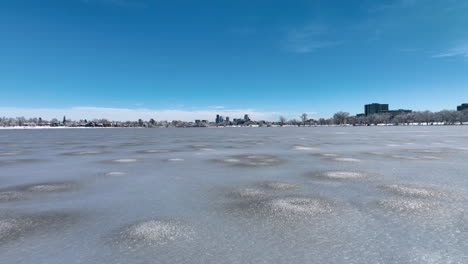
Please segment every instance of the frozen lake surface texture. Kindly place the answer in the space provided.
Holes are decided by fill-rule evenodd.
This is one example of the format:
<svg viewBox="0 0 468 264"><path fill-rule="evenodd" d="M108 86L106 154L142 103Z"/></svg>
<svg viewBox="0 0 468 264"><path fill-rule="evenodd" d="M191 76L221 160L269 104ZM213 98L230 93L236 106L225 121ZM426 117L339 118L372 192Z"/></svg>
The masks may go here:
<svg viewBox="0 0 468 264"><path fill-rule="evenodd" d="M468 263L468 126L447 127L361 127L173 129L91 129L19 130L0 131L0 263L45 263L49 264L82 263L356 263Z"/></svg>

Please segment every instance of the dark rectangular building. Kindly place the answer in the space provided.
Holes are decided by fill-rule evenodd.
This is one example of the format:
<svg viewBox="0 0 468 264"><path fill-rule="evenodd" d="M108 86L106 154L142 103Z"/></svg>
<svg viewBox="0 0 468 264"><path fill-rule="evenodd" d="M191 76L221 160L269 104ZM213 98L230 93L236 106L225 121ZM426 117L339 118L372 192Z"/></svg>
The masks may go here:
<svg viewBox="0 0 468 264"><path fill-rule="evenodd" d="M389 111L389 105L387 104L371 103L373 104L369 104L365 105L365 115L377 114L381 112L388 111Z"/></svg>
<svg viewBox="0 0 468 264"><path fill-rule="evenodd" d="M460 106L457 106L457 111L461 111L466 110L468 109L468 103L463 103L465 104L461 104Z"/></svg>

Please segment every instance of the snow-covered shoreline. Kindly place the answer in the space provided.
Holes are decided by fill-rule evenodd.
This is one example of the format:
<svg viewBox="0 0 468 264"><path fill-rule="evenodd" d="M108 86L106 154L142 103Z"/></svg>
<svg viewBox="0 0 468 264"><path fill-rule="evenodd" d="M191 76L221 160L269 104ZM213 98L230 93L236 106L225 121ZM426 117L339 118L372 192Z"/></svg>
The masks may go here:
<svg viewBox="0 0 468 264"><path fill-rule="evenodd" d="M125 128L147 128L145 127L78 127L56 126L21 126L1 127L0 125L0 130L31 130L54 129L102 129ZM419 124L415 123L395 125L396 124L383 124L371 125L368 127L382 126L399 126L403 127L414 126L458 126L468 125L468 122L464 122L463 124L451 124L437 123L429 124L423 123ZM245 126L234 125L230 126L213 126L201 127L204 128L234 128L247 127L252 128L265 127L299 127L296 125L288 125L278 126L280 125L264 126L255 125ZM299 126L302 127L353 127L353 125L347 124L342 125L313 125ZM164 127L166 126L159 126L150 128L171 128L177 126ZM356 127L367 127L366 125L356 125ZM185 127L176 127L179 128L190 128L190 126ZM198 126L193 128L199 128Z"/></svg>
<svg viewBox="0 0 468 264"><path fill-rule="evenodd" d="M0 130L32 130L51 129L85 129L104 128L113 128L111 127L69 127L59 126L55 127L49 126L12 126L10 127L0 127Z"/></svg>

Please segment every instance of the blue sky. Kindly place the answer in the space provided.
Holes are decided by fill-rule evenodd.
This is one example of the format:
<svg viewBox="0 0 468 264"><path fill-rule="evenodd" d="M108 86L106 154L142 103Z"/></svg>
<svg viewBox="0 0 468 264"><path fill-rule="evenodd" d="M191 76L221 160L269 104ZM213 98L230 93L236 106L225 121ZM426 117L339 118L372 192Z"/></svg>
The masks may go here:
<svg viewBox="0 0 468 264"><path fill-rule="evenodd" d="M0 5L0 115L39 115L48 116L66 114L74 118L109 117L120 119L154 116L158 119L177 119L208 118L218 112L227 115L240 115L245 112L262 119L276 119L279 113L294 118L304 111L314 118L331 116L336 111L362 112L364 103L378 102L389 103L391 108L407 108L417 110L455 109L456 105L468 101L468 2L464 0L404 0L309 1L240 0L236 1L124 0L4 0Z"/></svg>

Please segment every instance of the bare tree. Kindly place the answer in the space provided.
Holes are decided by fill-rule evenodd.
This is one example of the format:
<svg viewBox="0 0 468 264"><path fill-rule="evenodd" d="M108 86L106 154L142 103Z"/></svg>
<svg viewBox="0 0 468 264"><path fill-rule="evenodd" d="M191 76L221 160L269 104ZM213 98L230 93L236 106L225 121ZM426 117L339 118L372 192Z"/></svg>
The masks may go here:
<svg viewBox="0 0 468 264"><path fill-rule="evenodd" d="M289 123L292 125L297 126L295 125L300 126L300 122L297 121L299 120L292 118L294 119L289 120Z"/></svg>
<svg viewBox="0 0 468 264"><path fill-rule="evenodd" d="M303 113L300 117L302 121L303 125L304 126L305 126L308 119L308 115L305 113Z"/></svg>
<svg viewBox="0 0 468 264"><path fill-rule="evenodd" d="M462 111L463 117L462 116L463 122L468 122L468 109L464 109L466 110Z"/></svg>
<svg viewBox="0 0 468 264"><path fill-rule="evenodd" d="M342 111L335 113L333 117L334 123L338 125L346 124L347 118L348 118L350 114L346 112L340 112Z"/></svg>
<svg viewBox="0 0 468 264"><path fill-rule="evenodd" d="M283 116L280 116L279 119L280 125L282 126L286 123L287 119Z"/></svg>

